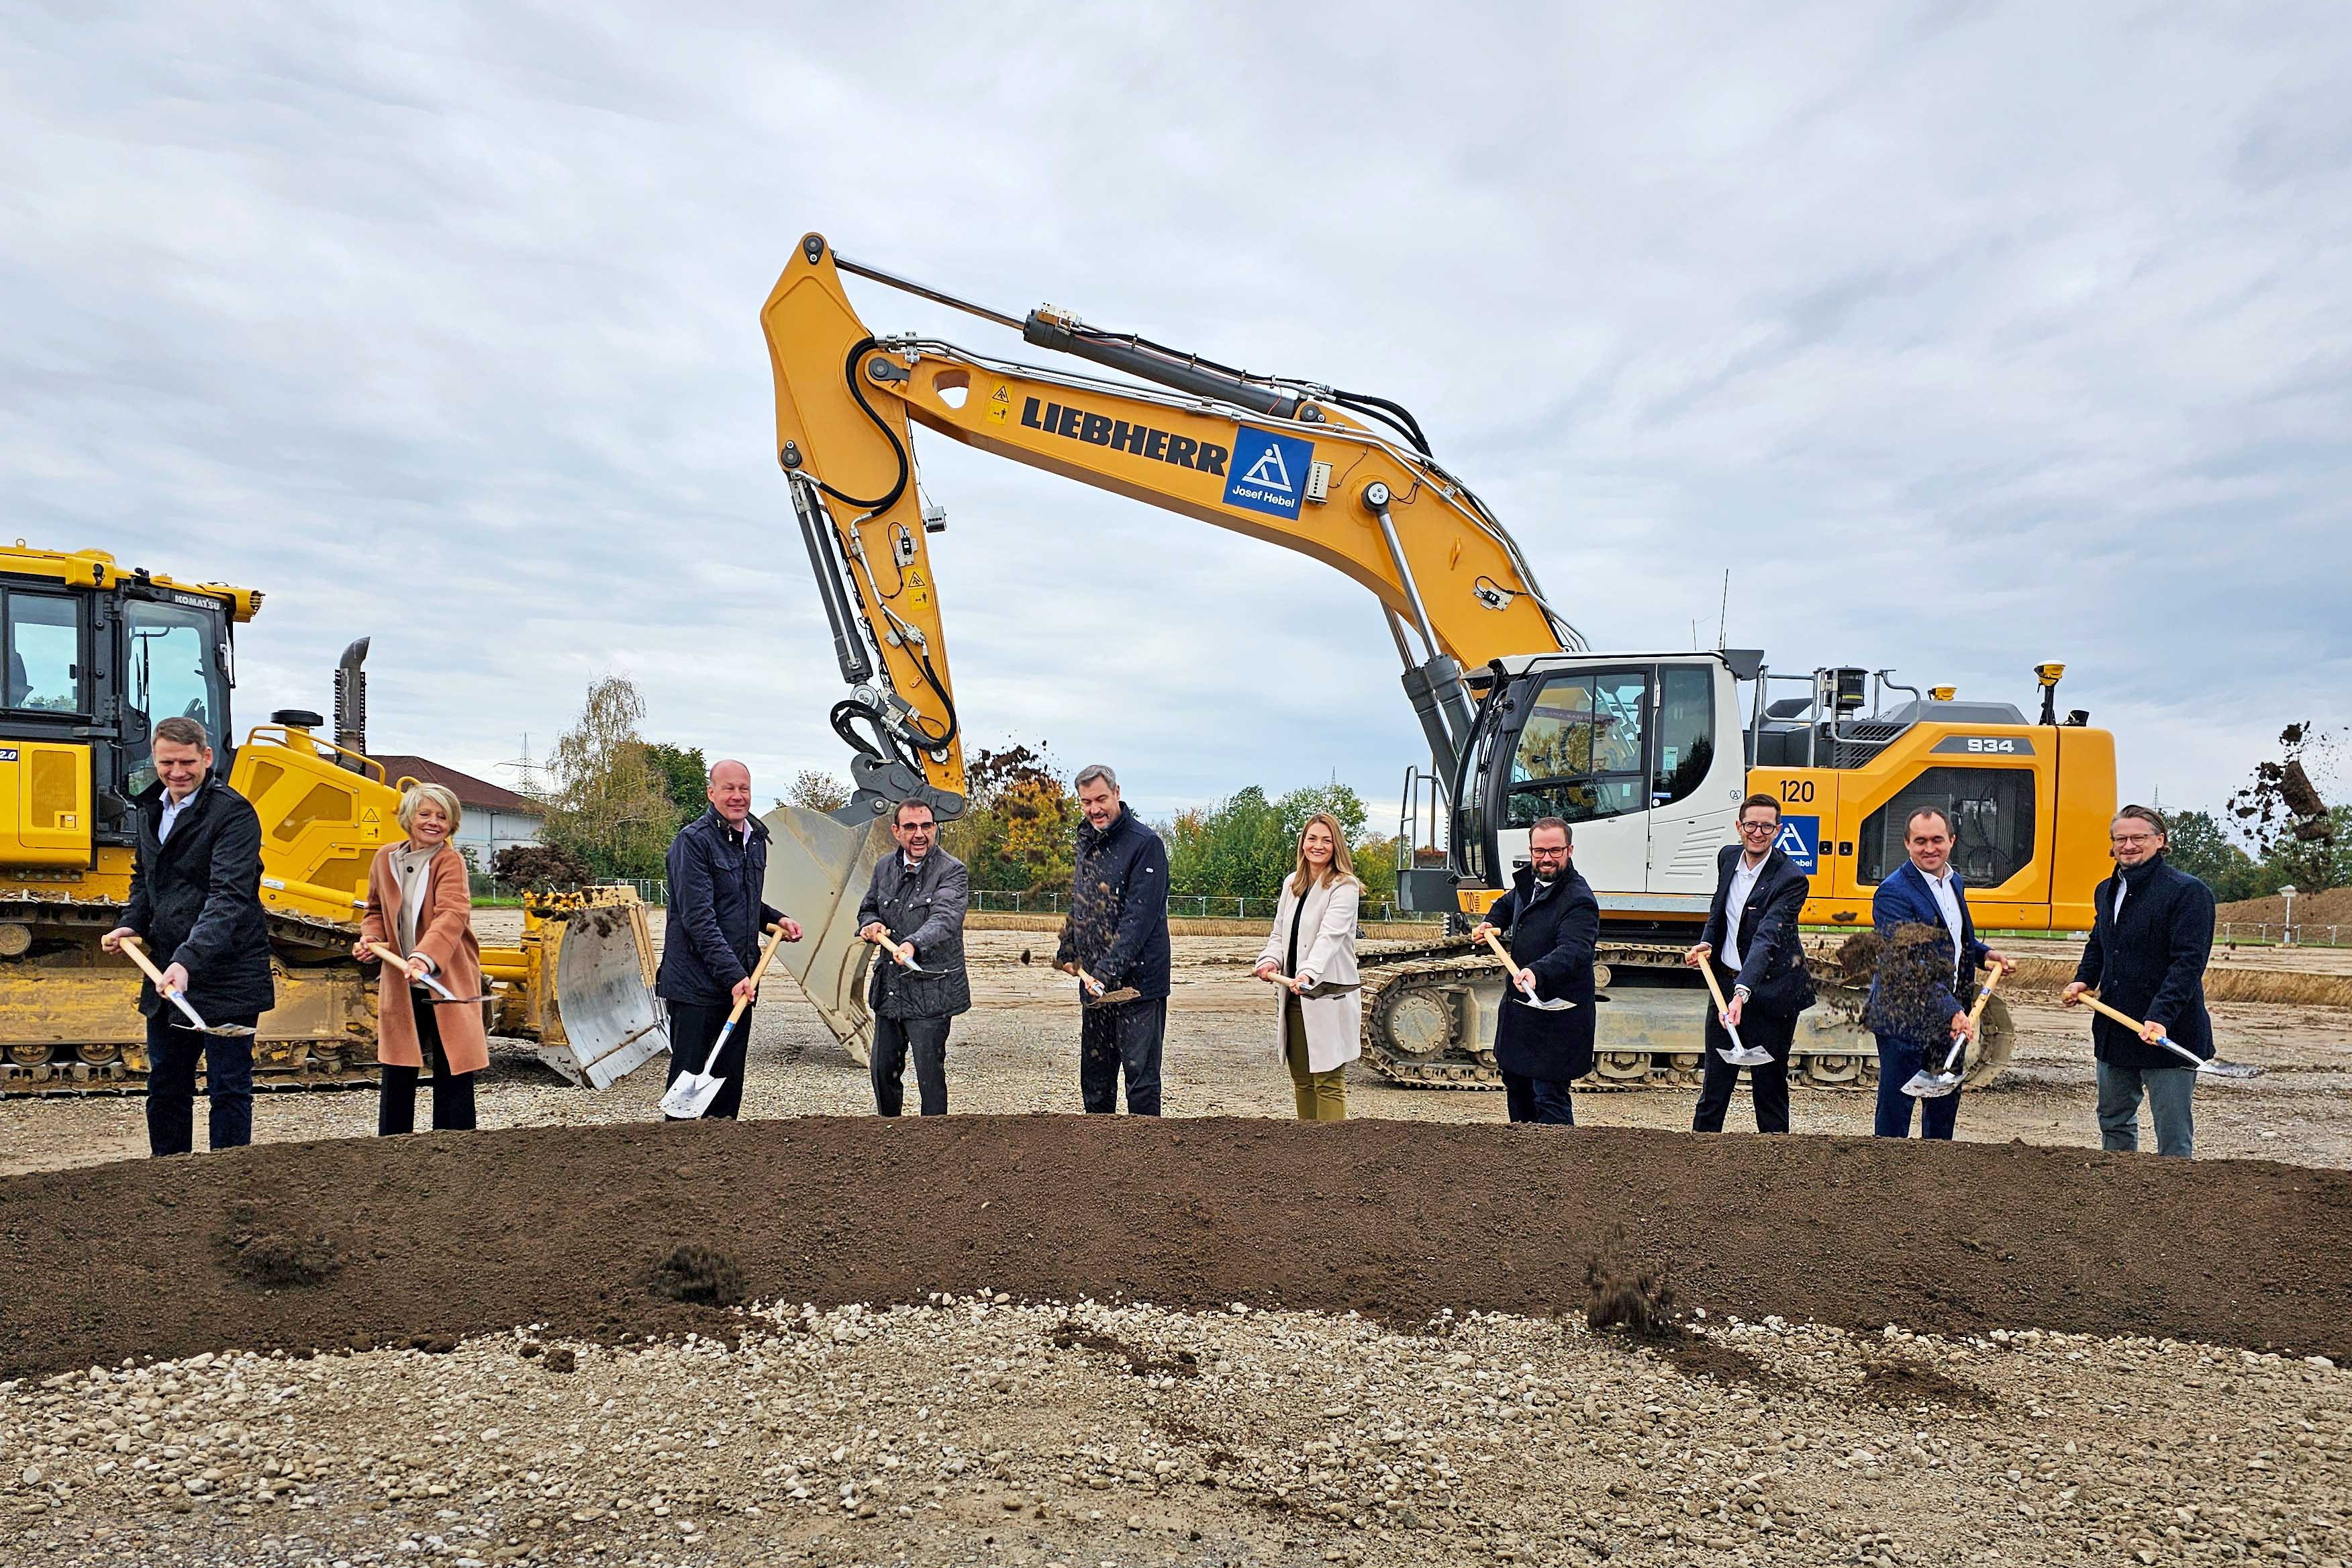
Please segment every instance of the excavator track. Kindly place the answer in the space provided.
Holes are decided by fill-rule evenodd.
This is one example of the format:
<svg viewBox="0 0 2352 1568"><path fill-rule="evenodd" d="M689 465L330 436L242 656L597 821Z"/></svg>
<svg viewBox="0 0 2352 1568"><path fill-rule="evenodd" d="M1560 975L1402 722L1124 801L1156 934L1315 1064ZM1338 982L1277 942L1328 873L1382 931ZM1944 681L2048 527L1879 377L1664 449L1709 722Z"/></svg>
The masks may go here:
<svg viewBox="0 0 2352 1568"><path fill-rule="evenodd" d="M1480 982L1500 1000L1500 963L1458 936L1372 946L1359 954L1364 990L1363 1061L1391 1081L1415 1089L1489 1089L1502 1087L1490 1045L1462 1040L1465 981ZM1675 945L1604 938L1597 950L1596 980L1603 1011L1594 1071L1576 1082L1580 1092L1696 1088L1703 1079L1702 1022L1706 1003ZM1808 1014L1790 1062L1790 1081L1821 1090L1875 1090L1875 1053L1857 1026L1863 992L1840 985ZM2007 1016L1986 1032L1993 1048L1972 1058L1969 1088L1996 1077L2008 1057Z"/></svg>
<svg viewBox="0 0 2352 1568"><path fill-rule="evenodd" d="M100 952L97 939L120 922L124 906L109 900L0 900L0 924L26 931L19 953L0 960L0 995L31 998L62 994L68 999L54 1008L35 1003L10 1012L36 1021L47 1015L60 1038L12 1037L0 1044L0 1098L72 1098L143 1095L148 1074L142 1025L130 1007L138 975L126 963ZM281 1016L306 1028L302 1037L256 1040L253 1083L256 1093L346 1089L376 1085L373 990L350 954L351 931L314 918L266 909ZM108 1031L74 1038L75 1026L102 1019Z"/></svg>

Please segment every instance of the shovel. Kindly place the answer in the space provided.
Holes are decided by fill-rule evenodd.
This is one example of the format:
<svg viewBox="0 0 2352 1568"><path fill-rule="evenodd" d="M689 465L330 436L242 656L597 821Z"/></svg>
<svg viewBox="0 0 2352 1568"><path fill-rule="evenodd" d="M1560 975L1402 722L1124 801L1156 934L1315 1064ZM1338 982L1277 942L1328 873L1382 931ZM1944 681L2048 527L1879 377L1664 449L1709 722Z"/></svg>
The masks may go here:
<svg viewBox="0 0 2352 1568"><path fill-rule="evenodd" d="M1493 932L1489 931L1486 939L1511 977L1515 999L1528 1007L1546 1012L1569 1010L1577 1005L1570 1000L1562 998L1538 999L1530 994L1531 983L1528 978L1529 972L1516 965L1509 953Z"/></svg>
<svg viewBox="0 0 2352 1568"><path fill-rule="evenodd" d="M2005 966L1997 966L1977 997L1969 1016L1967 1031L1954 1042L1941 1071L1932 1074L1923 1068L1902 1087L1902 1092L1918 1099L1947 1097L1958 1090L1963 1076L1958 1069L1958 1063L1969 1040L1977 1036L1983 1013L1994 988L2007 970Z"/></svg>
<svg viewBox="0 0 2352 1568"><path fill-rule="evenodd" d="M1080 980L1085 990L1082 1005L1091 1008L1118 1004L1137 999L1139 994L1134 986L1123 986L1112 991L1079 964L1061 965L1065 973L1072 973Z"/></svg>
<svg viewBox="0 0 2352 1568"><path fill-rule="evenodd" d="M1303 997L1319 998L1361 989L1360 983L1353 984L1326 981L1318 981L1304 991L1296 993ZM1296 978L1276 973L1269 973L1261 977L1269 983L1286 988L1295 988L1297 984Z"/></svg>
<svg viewBox="0 0 2352 1568"><path fill-rule="evenodd" d="M2173 1052L2204 1076L2242 1078L2256 1076L2261 1069L2239 1064L2223 1064L2217 1058L2209 1060L2200 1058L2161 1033L2155 1043ZM2137 1037L2145 1026L2141 1021L2136 1020L2088 994L2083 994L2077 999L2084 1005L2126 1028Z"/></svg>
<svg viewBox="0 0 2352 1568"><path fill-rule="evenodd" d="M711 1071L733 1028L752 1000L747 995L737 999L698 1070L687 1071L669 1086L659 1105L666 1117L686 1120L700 1119L724 1085L724 1079ZM782 925L771 927L769 939L762 946L751 977L755 984L763 978L776 949L784 938Z"/></svg>
<svg viewBox="0 0 2352 1568"><path fill-rule="evenodd" d="M1709 952L1698 966L1717 1007L1718 1017L1733 1043L1731 1049L1718 1049L1718 1056L1728 1064L1738 1068L1758 1067L1772 1061L1771 1054L1763 1047L1746 1047L1737 1028L1725 1016L1728 1012L1727 1004L1713 972L1713 955Z"/></svg>
<svg viewBox="0 0 2352 1568"><path fill-rule="evenodd" d="M457 997L433 974L428 973L416 978L436 994L437 999L433 1005L478 1004L489 998L486 995L465 998ZM385 963L405 973L408 960L387 943L370 943L370 951Z"/></svg>
<svg viewBox="0 0 2352 1568"><path fill-rule="evenodd" d="M929 976L942 973L922 967L911 957L899 953L896 943L886 938L868 937L864 939L878 947L887 949L898 963L909 973Z"/></svg>
<svg viewBox="0 0 2352 1568"><path fill-rule="evenodd" d="M163 977L145 954L137 937L126 936L119 943L154 985L159 994L176 1007L187 1022L173 1021L175 1026L215 1037L249 1037L257 1034L254 1026L230 1025L214 1026L207 1024L180 992L165 988Z"/></svg>

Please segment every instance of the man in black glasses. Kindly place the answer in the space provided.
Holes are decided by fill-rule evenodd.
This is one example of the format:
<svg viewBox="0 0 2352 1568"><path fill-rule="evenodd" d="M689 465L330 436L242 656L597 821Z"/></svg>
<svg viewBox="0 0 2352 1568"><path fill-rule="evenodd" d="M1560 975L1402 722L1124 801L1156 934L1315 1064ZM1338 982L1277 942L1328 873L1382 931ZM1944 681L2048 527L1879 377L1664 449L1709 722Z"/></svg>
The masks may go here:
<svg viewBox="0 0 2352 1568"><path fill-rule="evenodd" d="M1685 956L1691 967L1709 964L1728 1004L1719 1017L1709 998L1703 1083L1693 1122L1694 1131L1720 1131L1742 1068L1724 1058L1734 1044L1727 1026L1738 1029L1742 1045L1769 1053L1769 1060L1750 1067L1753 1108L1759 1131L1788 1133L1790 1126L1787 1069L1798 1016L1816 999L1801 947L1798 919L1810 889L1809 879L1774 843L1781 825L1779 805L1771 795L1749 795L1738 811L1738 843L1720 850L1717 887L1701 939Z"/></svg>

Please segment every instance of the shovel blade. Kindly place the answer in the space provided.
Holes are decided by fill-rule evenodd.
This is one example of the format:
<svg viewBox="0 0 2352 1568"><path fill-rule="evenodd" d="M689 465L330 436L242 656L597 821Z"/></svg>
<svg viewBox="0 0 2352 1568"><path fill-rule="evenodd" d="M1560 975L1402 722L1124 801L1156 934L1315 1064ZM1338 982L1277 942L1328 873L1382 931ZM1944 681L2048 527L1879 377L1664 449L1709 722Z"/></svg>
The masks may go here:
<svg viewBox="0 0 2352 1568"><path fill-rule="evenodd" d="M1961 1079L1958 1074L1932 1074L1922 1071L1902 1086L1902 1093L1920 1099L1948 1097L1960 1087Z"/></svg>
<svg viewBox="0 0 2352 1568"><path fill-rule="evenodd" d="M1766 1065L1772 1060L1770 1052L1759 1047L1747 1047L1743 1046L1735 1049L1718 1049L1718 1055L1727 1064L1744 1068Z"/></svg>
<svg viewBox="0 0 2352 1568"><path fill-rule="evenodd" d="M1531 1000L1521 994L1514 993L1514 999L1523 1005L1538 1011L1550 1012L1571 1010L1576 1005L1572 1000L1561 998Z"/></svg>
<svg viewBox="0 0 2352 1568"><path fill-rule="evenodd" d="M802 807L782 806L762 817L772 834L763 894L764 901L801 922L804 938L778 949L777 963L792 974L831 1032L860 1066L869 1062L872 1023L865 983L873 946L858 937L857 910L877 862L895 847L885 820L850 821Z"/></svg>
<svg viewBox="0 0 2352 1568"><path fill-rule="evenodd" d="M666 1117L692 1120L701 1118L723 1086L724 1079L719 1076L688 1072L671 1084L659 1103Z"/></svg>

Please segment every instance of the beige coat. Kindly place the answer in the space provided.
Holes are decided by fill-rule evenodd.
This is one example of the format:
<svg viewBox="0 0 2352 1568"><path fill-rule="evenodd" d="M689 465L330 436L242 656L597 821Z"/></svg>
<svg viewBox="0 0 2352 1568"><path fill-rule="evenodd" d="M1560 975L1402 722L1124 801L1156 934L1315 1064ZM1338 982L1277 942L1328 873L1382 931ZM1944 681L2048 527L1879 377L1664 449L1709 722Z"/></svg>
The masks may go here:
<svg viewBox="0 0 2352 1568"><path fill-rule="evenodd" d="M1339 1068L1360 1055L1361 1003L1355 948L1361 890L1353 880L1344 879L1310 887L1303 900L1291 890L1290 878L1285 879L1273 931L1257 962L1281 964L1286 957L1293 922L1300 922L1298 974L1321 983L1344 984L1351 988L1333 994L1300 997L1300 1009L1306 1026L1308 1071L1324 1072ZM1286 1011L1278 996L1275 1008L1276 1057L1282 1060L1287 1047Z"/></svg>
<svg viewBox="0 0 2352 1568"><path fill-rule="evenodd" d="M470 927L469 871L459 850L446 843L434 857L427 870L424 907L417 912L415 950L434 962L434 977L457 997L478 996L482 991L478 945ZM423 1065L409 985L388 963L380 983L378 1056L383 1062L414 1068ZM441 1004L434 1009L445 1057L453 1074L473 1073L488 1067L487 1037L481 1006ZM368 903L362 921L362 940L399 947L401 895L391 860L402 842L382 846L370 868Z"/></svg>

